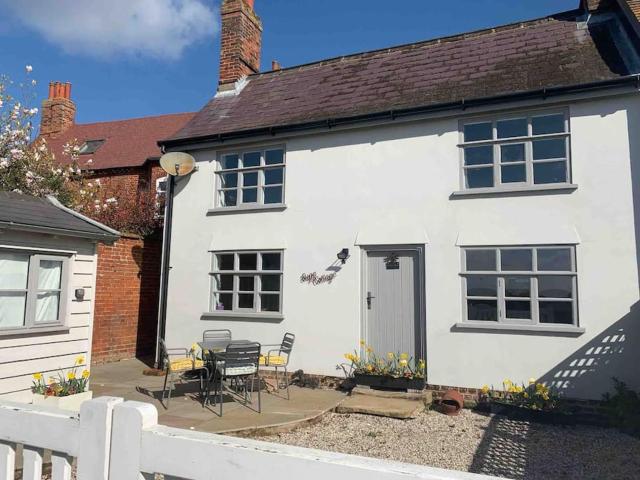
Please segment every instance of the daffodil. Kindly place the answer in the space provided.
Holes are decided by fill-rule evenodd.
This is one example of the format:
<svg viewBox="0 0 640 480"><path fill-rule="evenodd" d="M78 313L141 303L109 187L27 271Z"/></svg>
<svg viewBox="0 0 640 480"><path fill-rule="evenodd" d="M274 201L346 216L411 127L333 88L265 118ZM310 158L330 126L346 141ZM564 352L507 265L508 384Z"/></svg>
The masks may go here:
<svg viewBox="0 0 640 480"><path fill-rule="evenodd" d="M90 375L90 371L85 369L82 373L82 377L85 379L87 379Z"/></svg>
<svg viewBox="0 0 640 480"><path fill-rule="evenodd" d="M529 384L532 385L536 383L536 379L532 377L529 380Z"/></svg>
<svg viewBox="0 0 640 480"><path fill-rule="evenodd" d="M370 346L369 345L366 349L367 353L372 353L374 351L372 347Z"/></svg>
<svg viewBox="0 0 640 480"><path fill-rule="evenodd" d="M366 341L363 339L361 339L359 343L361 344L359 345L364 347L366 345Z"/></svg>
<svg viewBox="0 0 640 480"><path fill-rule="evenodd" d="M191 351L194 352L198 349L198 346L195 342L191 347Z"/></svg>
<svg viewBox="0 0 640 480"><path fill-rule="evenodd" d="M42 373L35 373L34 375L33 373L33 378L38 381L42 380L43 376L42 377Z"/></svg>
<svg viewBox="0 0 640 480"><path fill-rule="evenodd" d="M373 370L373 366L370 364L369 363L366 367L366 369L368 372L372 372Z"/></svg>
<svg viewBox="0 0 640 480"><path fill-rule="evenodd" d="M407 353L401 353L400 355L400 359L406 360L409 357Z"/></svg>
<svg viewBox="0 0 640 480"><path fill-rule="evenodd" d="M482 393L486 395L489 391L489 387L488 385L484 385L481 390Z"/></svg>
<svg viewBox="0 0 640 480"><path fill-rule="evenodd" d="M76 377L75 372L71 371L69 373L68 371L67 378L70 380L74 380Z"/></svg>
<svg viewBox="0 0 640 480"><path fill-rule="evenodd" d="M408 361L406 359L402 359L399 361L399 365L404 367L408 365Z"/></svg>
<svg viewBox="0 0 640 480"><path fill-rule="evenodd" d="M387 357L389 360L393 360L395 356L393 352L389 352L387 353Z"/></svg>
<svg viewBox="0 0 640 480"><path fill-rule="evenodd" d="M80 365L81 364L85 362L84 356L81 355L76 358L76 364Z"/></svg>

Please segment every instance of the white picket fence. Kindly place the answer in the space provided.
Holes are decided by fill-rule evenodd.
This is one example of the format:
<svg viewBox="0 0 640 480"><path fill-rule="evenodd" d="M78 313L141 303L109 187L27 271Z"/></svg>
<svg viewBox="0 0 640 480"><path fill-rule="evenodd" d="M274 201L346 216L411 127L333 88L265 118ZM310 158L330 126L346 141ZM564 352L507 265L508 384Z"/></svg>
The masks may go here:
<svg viewBox="0 0 640 480"><path fill-rule="evenodd" d="M44 450L51 450L52 468L52 480L70 480L73 458L77 459L77 480L134 480L153 479L156 473L163 474L165 479L222 480L253 480L266 477L286 479L323 480L327 479L376 480L424 479L429 480L486 480L493 477L301 448L184 430L158 425L158 415L154 405L137 402L126 402L119 398L103 397L83 403L79 416L44 407L5 402L0 404L0 480L14 480L16 446L23 444L23 480L41 480Z"/></svg>

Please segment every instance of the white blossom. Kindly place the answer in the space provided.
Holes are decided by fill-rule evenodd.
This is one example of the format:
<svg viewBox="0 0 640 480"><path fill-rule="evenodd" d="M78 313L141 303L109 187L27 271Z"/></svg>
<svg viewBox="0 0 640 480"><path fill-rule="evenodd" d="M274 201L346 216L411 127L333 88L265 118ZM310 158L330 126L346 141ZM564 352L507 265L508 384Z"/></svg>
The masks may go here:
<svg viewBox="0 0 640 480"><path fill-rule="evenodd" d="M26 65L25 69L27 73L31 73L33 71L33 67L30 65Z"/></svg>

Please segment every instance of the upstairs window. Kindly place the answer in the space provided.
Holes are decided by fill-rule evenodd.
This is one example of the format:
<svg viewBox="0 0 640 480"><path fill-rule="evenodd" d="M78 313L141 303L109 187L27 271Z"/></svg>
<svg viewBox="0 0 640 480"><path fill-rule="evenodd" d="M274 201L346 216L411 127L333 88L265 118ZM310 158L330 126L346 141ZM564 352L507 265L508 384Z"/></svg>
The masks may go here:
<svg viewBox="0 0 640 480"><path fill-rule="evenodd" d="M256 149L222 154L219 160L219 168L216 174L216 207L223 208L250 207L260 205L278 205L284 203L285 154L284 148L275 147L264 149Z"/></svg>
<svg viewBox="0 0 640 480"><path fill-rule="evenodd" d="M567 113L561 111L518 115L465 122L461 126L462 176L463 188L467 190L478 189L498 189L518 186L527 187L554 184L570 184L570 141L569 123Z"/></svg>
<svg viewBox="0 0 640 480"><path fill-rule="evenodd" d="M81 155L87 155L95 153L102 145L105 140L86 140L81 146L78 153Z"/></svg>

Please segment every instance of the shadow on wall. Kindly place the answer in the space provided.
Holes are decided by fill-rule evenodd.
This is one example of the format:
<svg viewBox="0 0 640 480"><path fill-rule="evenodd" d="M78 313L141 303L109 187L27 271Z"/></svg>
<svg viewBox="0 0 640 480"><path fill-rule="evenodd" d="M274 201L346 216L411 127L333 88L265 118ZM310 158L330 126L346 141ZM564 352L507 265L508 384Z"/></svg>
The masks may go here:
<svg viewBox="0 0 640 480"><path fill-rule="evenodd" d="M567 398L600 399L600 393L612 390L612 377L616 377L628 384L632 389L640 389L640 369L637 364L640 359L640 304L636 303L631 309L629 313L602 332L581 348L569 356L540 378L544 382L555 387Z"/></svg>
<svg viewBox="0 0 640 480"><path fill-rule="evenodd" d="M136 357L143 360L153 359L155 351L160 280L160 271L162 244L161 230L145 238L142 246L134 246L132 253L139 269L140 286L138 312L138 326L136 336Z"/></svg>

